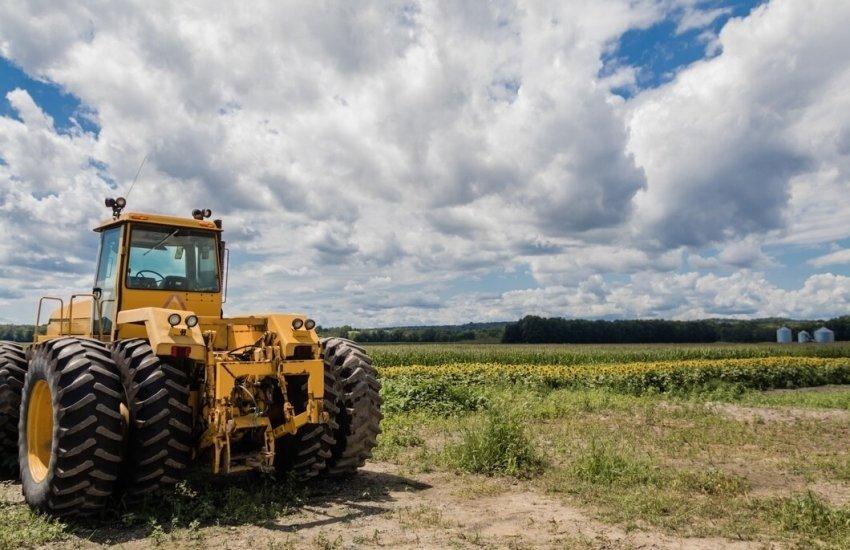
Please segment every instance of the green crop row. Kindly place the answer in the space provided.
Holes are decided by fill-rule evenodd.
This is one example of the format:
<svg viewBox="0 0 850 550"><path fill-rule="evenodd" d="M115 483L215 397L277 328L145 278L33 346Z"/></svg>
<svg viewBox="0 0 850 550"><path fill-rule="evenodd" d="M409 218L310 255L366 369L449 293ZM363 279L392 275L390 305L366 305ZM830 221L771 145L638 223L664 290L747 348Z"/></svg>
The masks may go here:
<svg viewBox="0 0 850 550"><path fill-rule="evenodd" d="M706 344L684 345L680 344L662 345L586 345L564 344L540 345L466 344L434 344L368 345L367 350L373 358L376 366L385 367L408 365L439 365L457 363L486 363L516 365L522 364L539 365L577 365L672 361L743 359L771 357L801 357L850 358L850 342L820 345L779 344Z"/></svg>
<svg viewBox="0 0 850 550"><path fill-rule="evenodd" d="M850 383L850 359L809 357L766 357L739 359L705 359L682 361L661 361L574 365L552 365L480 363L458 363L439 365L420 365L379 368L381 377L397 387L401 381L412 384L439 382L440 386L448 389L495 384L533 384L556 388L563 387L605 388L630 393L659 392L689 392L730 386L751 389L787 388Z"/></svg>

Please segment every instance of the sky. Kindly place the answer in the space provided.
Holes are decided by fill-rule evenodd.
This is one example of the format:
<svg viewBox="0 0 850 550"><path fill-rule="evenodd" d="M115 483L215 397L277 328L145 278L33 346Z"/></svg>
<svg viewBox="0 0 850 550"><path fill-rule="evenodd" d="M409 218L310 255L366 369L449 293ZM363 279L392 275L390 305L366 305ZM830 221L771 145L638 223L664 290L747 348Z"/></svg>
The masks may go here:
<svg viewBox="0 0 850 550"><path fill-rule="evenodd" d="M226 314L275 311L307 313L323 325L383 326L513 320L527 314L584 318L829 317L850 314L850 2L842 0L599 0L434 2L252 2L249 9L230 4L195 2L4 2L0 15L0 322L33 322L37 297L91 289L98 237L90 229L109 215L102 198L126 194L143 158L148 159L128 200L129 210L180 215L208 206L222 220L232 260Z"/></svg>

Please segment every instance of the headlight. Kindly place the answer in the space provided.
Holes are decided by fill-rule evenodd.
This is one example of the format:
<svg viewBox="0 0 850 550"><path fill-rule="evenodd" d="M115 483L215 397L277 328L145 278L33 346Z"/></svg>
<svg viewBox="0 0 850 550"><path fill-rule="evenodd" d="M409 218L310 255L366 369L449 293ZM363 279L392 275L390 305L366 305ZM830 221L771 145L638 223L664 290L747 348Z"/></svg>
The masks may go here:
<svg viewBox="0 0 850 550"><path fill-rule="evenodd" d="M297 318L292 321L292 328L295 330L300 330L304 325L304 321L301 319Z"/></svg>
<svg viewBox="0 0 850 550"><path fill-rule="evenodd" d="M307 319L304 324L304 328L307 330L311 330L315 328L316 324L314 320L310 319Z"/></svg>
<svg viewBox="0 0 850 550"><path fill-rule="evenodd" d="M190 328L195 327L198 323L198 317L194 315L189 315L185 320L186 326Z"/></svg>
<svg viewBox="0 0 850 550"><path fill-rule="evenodd" d="M171 326L175 326L179 324L181 320L181 316L178 314L174 313L169 315L168 320L168 321Z"/></svg>

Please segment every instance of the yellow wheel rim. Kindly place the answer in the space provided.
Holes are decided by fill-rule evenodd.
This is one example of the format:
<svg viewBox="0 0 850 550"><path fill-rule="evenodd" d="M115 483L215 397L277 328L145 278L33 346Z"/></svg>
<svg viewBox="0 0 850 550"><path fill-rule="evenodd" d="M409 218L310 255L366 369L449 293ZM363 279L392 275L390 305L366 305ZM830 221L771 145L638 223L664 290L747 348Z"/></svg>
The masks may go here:
<svg viewBox="0 0 850 550"><path fill-rule="evenodd" d="M52 452L53 426L53 413L52 398L50 388L46 381L42 379L37 381L31 391L27 413L27 440L28 464L31 477L35 482L41 482L46 478Z"/></svg>

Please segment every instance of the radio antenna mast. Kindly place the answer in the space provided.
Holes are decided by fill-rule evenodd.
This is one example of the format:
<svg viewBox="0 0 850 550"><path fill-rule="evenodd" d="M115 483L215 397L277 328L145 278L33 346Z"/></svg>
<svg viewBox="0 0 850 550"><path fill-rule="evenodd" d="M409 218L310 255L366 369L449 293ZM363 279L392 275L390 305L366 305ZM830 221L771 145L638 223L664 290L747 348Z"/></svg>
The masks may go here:
<svg viewBox="0 0 850 550"><path fill-rule="evenodd" d="M138 168L133 181L125 197L125 198L129 198L130 194L132 191L137 181L141 171L149 156L149 153L147 153L141 162Z"/></svg>

